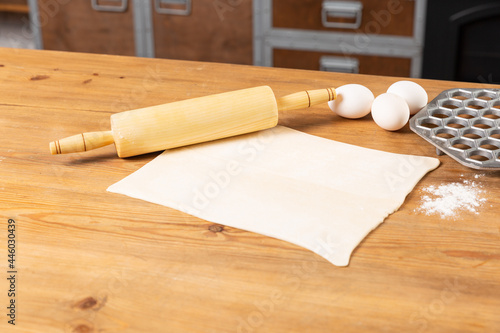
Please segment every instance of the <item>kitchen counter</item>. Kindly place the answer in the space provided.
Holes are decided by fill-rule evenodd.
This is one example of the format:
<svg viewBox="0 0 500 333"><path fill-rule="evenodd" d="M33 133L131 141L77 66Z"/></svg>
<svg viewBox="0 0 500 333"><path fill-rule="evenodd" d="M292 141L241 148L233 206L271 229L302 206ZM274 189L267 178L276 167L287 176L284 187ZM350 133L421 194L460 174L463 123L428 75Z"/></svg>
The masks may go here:
<svg viewBox="0 0 500 333"><path fill-rule="evenodd" d="M447 156L439 156L442 165L421 180L398 211L390 216L360 244L353 254L348 267L336 267L312 252L283 241L205 221L169 208L106 192L107 187L140 168L160 153L155 153L124 159L117 158L113 145L84 153L51 156L48 142L78 133L110 129L109 116L116 112L216 93L268 84L278 96L300 91L360 83L379 95L400 78L357 75L168 60L0 48L0 246L1 261L0 304L7 315L10 299L15 299L15 326L8 323L9 317L3 314L0 324L1 332L252 332L500 332L500 172L478 171L464 167ZM280 113L280 124L303 132L338 141L390 152L436 157L435 148L406 127L398 132L387 132L378 127L369 116L359 120L343 119L333 114L326 104L308 109ZM425 187L459 181L475 182L482 187L484 202L477 213L464 212L447 219L418 212ZM500 87L481 84L414 79L425 88L431 100L444 90L456 87ZM15 236L15 261L8 262L8 238ZM16 297L7 296L13 285Z"/></svg>

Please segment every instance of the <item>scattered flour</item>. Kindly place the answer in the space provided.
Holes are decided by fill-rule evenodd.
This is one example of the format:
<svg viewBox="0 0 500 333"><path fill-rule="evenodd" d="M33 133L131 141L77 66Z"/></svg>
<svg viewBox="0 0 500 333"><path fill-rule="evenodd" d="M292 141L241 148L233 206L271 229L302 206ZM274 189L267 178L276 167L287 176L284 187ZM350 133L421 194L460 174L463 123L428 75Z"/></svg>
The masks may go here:
<svg viewBox="0 0 500 333"><path fill-rule="evenodd" d="M422 189L426 194L422 197L420 207L415 210L424 213L427 215L433 215L438 214L442 218L456 218L459 213L463 211L479 214L478 208L484 204L487 200L482 196L485 192L480 184L469 180L464 180L461 182L456 182L444 184L437 186L432 185ZM478 179L484 175L475 174L474 178Z"/></svg>

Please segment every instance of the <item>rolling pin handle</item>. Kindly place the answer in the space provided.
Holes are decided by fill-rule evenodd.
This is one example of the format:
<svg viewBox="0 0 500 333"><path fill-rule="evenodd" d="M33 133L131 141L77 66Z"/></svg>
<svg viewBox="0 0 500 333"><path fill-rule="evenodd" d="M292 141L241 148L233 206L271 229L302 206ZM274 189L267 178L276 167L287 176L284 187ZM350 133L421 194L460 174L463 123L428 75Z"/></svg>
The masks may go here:
<svg viewBox="0 0 500 333"><path fill-rule="evenodd" d="M300 92L288 95L277 99L278 111L286 111L298 109L306 108L323 103L328 102L337 98L336 90L333 88L325 88L327 89L309 90Z"/></svg>
<svg viewBox="0 0 500 333"><path fill-rule="evenodd" d="M108 145L114 143L114 139L111 131L103 131L99 132L91 132L83 133L55 141L51 142L49 146L50 146L51 155L62 154L77 152L82 152L94 149Z"/></svg>

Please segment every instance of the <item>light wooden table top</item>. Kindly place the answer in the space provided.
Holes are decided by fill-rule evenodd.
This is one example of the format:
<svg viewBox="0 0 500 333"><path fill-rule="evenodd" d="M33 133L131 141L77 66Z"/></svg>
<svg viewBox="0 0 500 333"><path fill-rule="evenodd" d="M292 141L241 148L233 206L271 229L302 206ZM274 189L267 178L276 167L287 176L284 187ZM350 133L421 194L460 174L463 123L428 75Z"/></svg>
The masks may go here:
<svg viewBox="0 0 500 333"><path fill-rule="evenodd" d="M336 267L312 252L286 242L237 229L216 225L169 208L106 192L106 188L152 160L158 153L124 159L117 158L113 146L81 154L50 156L48 142L81 132L110 129L109 116L115 112L265 84L270 85L278 96L303 90L357 83L366 85L377 95L384 92L397 78L110 56L8 49L0 49L0 225L1 262L0 303L5 312L8 305L7 257L8 219L16 222L16 326L9 325L5 313L0 322L0 331L39 332L470 332L500 332L500 173L475 171L462 166L446 156L440 156L441 166L426 176L407 198L403 206L367 237L355 251L347 268ZM397 132L385 132L368 116L360 120L341 119L323 105L314 108L280 115L280 124L325 138L391 152L436 156L434 148L407 128ZM463 213L454 220L417 213L424 187L460 180L478 181L484 188L486 201L477 214ZM480 84L422 80L415 80L426 89L431 99L443 90L455 87L487 87Z"/></svg>

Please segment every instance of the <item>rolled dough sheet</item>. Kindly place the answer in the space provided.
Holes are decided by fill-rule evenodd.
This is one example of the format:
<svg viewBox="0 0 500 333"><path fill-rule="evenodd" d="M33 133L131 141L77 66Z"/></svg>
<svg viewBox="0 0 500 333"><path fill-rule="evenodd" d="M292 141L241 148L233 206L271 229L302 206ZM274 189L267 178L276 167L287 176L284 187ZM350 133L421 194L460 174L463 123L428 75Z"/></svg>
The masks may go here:
<svg viewBox="0 0 500 333"><path fill-rule="evenodd" d="M170 207L209 221L258 233L291 242L315 252L337 266L347 266L352 252L368 233L379 225L388 215L399 209L407 195L424 175L439 166L439 160L434 158L388 153L342 143L310 135L284 127L279 126L272 129L231 138L166 151L137 171L107 189L111 192L118 193Z"/></svg>

